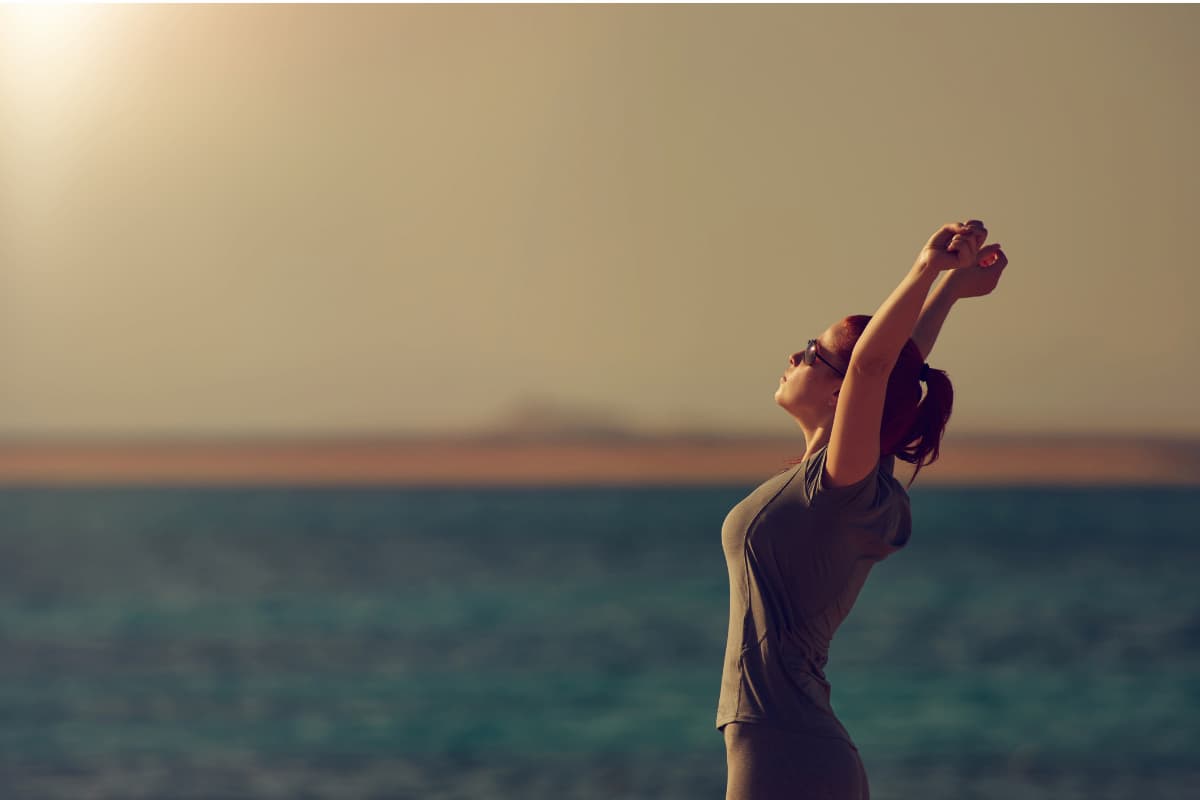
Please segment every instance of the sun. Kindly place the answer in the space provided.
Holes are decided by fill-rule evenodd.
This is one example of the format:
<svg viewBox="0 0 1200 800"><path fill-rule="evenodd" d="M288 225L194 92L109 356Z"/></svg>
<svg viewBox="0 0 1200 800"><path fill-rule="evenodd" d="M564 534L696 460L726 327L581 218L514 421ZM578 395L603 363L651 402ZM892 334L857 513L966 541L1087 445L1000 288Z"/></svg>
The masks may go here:
<svg viewBox="0 0 1200 800"><path fill-rule="evenodd" d="M61 99L75 90L86 77L96 52L96 45L105 26L105 9L101 6L50 3L8 4L0 6L0 85L9 99L20 107L31 102L36 104Z"/></svg>

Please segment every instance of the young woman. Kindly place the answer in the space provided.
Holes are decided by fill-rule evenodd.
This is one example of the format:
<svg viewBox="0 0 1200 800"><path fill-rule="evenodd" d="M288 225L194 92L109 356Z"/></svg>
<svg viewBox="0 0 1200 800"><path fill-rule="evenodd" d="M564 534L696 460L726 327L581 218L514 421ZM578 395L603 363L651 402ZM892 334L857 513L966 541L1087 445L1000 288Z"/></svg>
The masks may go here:
<svg viewBox="0 0 1200 800"><path fill-rule="evenodd" d="M728 768L727 800L802 798L813 800L868 800L867 778L855 744L834 714L823 670L833 633L848 614L873 564L906 545L912 523L907 492L891 474L896 457L919 468L935 460L952 405L952 386L946 374L924 363L951 306L960 298L990 294L1008 261L998 244L983 246L988 232L980 220L946 224L930 238L907 275L872 317L852 316L835 323L790 358L775 395L776 402L794 418L805 436L806 452L798 464L766 481L730 511L723 524L722 539L730 577L730 622L716 725L725 737ZM930 290L942 271L949 273L931 295Z"/></svg>

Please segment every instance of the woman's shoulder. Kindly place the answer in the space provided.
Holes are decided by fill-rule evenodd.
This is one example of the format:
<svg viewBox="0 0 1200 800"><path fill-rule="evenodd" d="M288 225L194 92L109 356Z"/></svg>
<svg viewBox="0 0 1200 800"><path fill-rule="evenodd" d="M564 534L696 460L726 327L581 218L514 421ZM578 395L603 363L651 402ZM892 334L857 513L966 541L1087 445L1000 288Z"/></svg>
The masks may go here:
<svg viewBox="0 0 1200 800"><path fill-rule="evenodd" d="M902 502L907 504L907 493L894 476L895 455L881 455L875 468L860 480L852 484L833 486L828 483L828 475L825 469L827 445L821 447L802 462L806 493L811 506L869 509L891 502Z"/></svg>

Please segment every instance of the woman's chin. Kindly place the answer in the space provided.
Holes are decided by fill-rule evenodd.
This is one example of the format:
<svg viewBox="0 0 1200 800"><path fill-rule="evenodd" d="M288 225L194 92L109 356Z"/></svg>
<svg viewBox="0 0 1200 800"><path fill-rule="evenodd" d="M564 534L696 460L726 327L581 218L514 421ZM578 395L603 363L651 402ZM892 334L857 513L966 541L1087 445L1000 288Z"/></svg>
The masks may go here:
<svg viewBox="0 0 1200 800"><path fill-rule="evenodd" d="M796 398L785 391L785 387L781 386L775 393L775 403L790 416L797 419L797 412L801 407Z"/></svg>

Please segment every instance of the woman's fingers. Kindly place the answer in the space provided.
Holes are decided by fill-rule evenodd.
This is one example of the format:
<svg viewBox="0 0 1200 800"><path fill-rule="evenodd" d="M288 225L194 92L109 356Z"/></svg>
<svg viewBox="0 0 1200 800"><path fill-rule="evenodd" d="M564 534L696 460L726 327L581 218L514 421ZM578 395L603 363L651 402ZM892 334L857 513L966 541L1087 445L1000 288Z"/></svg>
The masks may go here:
<svg viewBox="0 0 1200 800"><path fill-rule="evenodd" d="M976 238L976 247L981 248L986 240L988 233L986 226L981 220L969 220L964 223L968 230Z"/></svg>
<svg viewBox="0 0 1200 800"><path fill-rule="evenodd" d="M979 249L977 259L979 266L986 267L990 267L996 264L1002 254L1000 251L1000 244L994 243L985 246Z"/></svg>
<svg viewBox="0 0 1200 800"><path fill-rule="evenodd" d="M986 266L997 260L998 246L984 246L988 233L986 226L982 220L973 219L962 222L945 223L930 239L924 248L931 263L939 270L956 269L977 266ZM988 259L988 264L981 263L984 258Z"/></svg>
<svg viewBox="0 0 1200 800"><path fill-rule="evenodd" d="M976 264L979 248L978 238L973 230L967 228L953 236L946 249L950 252L957 254L958 267L970 266Z"/></svg>
<svg viewBox="0 0 1200 800"><path fill-rule="evenodd" d="M940 252L947 250L949 245L953 238L961 232L967 229L963 223L955 222L943 225L929 240L926 245L926 249L933 249Z"/></svg>

